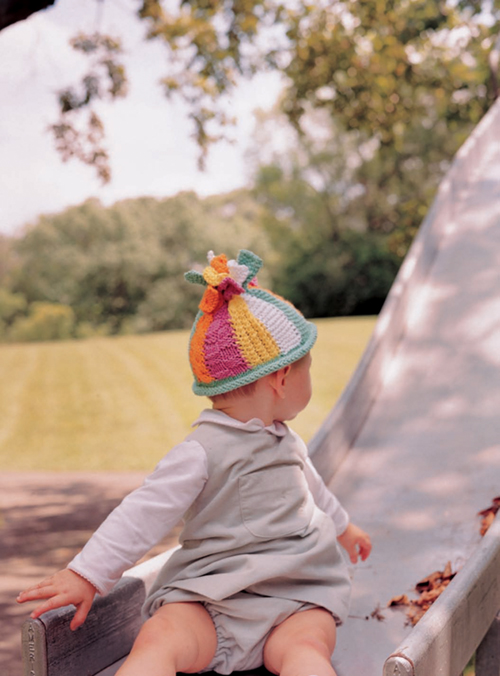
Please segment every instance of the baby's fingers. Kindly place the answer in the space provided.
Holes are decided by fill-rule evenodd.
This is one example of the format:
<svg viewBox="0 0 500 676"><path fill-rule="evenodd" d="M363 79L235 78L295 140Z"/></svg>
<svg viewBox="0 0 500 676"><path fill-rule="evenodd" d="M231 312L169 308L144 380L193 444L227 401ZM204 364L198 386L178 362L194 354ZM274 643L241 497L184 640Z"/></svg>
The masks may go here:
<svg viewBox="0 0 500 676"><path fill-rule="evenodd" d="M351 542L353 543L347 543L345 547L346 550L350 560L353 564L357 563L358 557L358 549L355 542Z"/></svg>
<svg viewBox="0 0 500 676"><path fill-rule="evenodd" d="M350 562L353 563L357 563L358 561L358 551L355 544L353 544L350 546L345 548L349 557Z"/></svg>
<svg viewBox="0 0 500 676"><path fill-rule="evenodd" d="M54 609L68 605L70 602L65 598L60 595L54 595L45 602L39 605L31 612L30 617L33 619L37 619L41 615L46 612Z"/></svg>
<svg viewBox="0 0 500 676"><path fill-rule="evenodd" d="M84 601L79 605L70 625L70 630L74 631L80 627L85 621L92 605L92 601L88 602Z"/></svg>
<svg viewBox="0 0 500 676"><path fill-rule="evenodd" d="M49 577L48 579L30 587L20 593L17 598L17 602L22 603L33 600L44 599L51 597L56 593L52 580Z"/></svg>
<svg viewBox="0 0 500 676"><path fill-rule="evenodd" d="M371 541L370 542L369 538L362 540L359 544L359 551L362 561L366 560L370 554L372 549Z"/></svg>

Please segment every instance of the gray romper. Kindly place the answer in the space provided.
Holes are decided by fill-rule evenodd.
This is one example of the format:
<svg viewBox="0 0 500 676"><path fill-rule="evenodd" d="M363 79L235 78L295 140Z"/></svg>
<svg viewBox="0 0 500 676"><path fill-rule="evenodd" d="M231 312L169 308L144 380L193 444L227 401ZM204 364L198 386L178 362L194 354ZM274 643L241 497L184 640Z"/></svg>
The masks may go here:
<svg viewBox="0 0 500 676"><path fill-rule="evenodd" d="M202 422L188 438L198 441L207 453L209 477L203 489L185 516L185 523L180 539L182 547L174 553L160 572L145 603L144 612L151 616L164 602L199 601L205 605L215 624L218 640L217 652L208 669L223 674L262 666L262 649L272 628L294 613L312 607L326 608L340 624L347 616L351 588L347 564L338 544L333 520L316 506L303 473L307 450L301 440L288 428L281 437L264 428L257 431L237 429L211 422Z"/></svg>

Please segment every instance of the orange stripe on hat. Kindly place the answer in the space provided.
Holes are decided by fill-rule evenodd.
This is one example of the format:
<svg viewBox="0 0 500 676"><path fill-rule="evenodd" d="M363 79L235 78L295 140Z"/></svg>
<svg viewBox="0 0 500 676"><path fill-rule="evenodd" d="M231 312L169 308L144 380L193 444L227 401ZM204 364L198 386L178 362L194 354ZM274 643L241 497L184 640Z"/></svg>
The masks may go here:
<svg viewBox="0 0 500 676"><path fill-rule="evenodd" d="M195 331L191 339L189 354L190 362L196 379L200 382L208 384L215 380L210 374L204 358L204 346L207 332L213 320L213 314L203 314L198 321Z"/></svg>

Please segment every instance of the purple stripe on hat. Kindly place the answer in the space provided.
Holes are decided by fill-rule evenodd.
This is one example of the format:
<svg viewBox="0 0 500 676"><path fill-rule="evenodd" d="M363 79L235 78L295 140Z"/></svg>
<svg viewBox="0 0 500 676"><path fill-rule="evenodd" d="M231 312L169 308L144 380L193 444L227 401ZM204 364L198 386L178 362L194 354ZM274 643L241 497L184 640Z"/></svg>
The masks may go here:
<svg viewBox="0 0 500 676"><path fill-rule="evenodd" d="M215 313L213 320L207 332L205 342L205 362L207 365L211 376L217 380L234 376L241 374L249 370L249 366L241 354L236 342L233 330L230 323L230 317L227 303L224 303L220 309Z"/></svg>

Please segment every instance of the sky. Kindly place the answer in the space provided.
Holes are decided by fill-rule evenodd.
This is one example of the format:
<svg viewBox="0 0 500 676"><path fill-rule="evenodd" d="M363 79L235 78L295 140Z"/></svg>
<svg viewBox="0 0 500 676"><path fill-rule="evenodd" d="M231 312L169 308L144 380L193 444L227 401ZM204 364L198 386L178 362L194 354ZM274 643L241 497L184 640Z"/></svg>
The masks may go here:
<svg viewBox="0 0 500 676"><path fill-rule="evenodd" d="M278 74L262 74L253 80L240 83L228 102L229 109L239 120L233 134L236 143L219 142L210 152L205 173L197 169L199 151L191 135L193 131L184 104L166 100L157 81L167 73L166 51L161 44L144 40L145 26L134 16L138 3L133 0L78 0L56 0L55 5L1 31L0 36L0 157L2 161L0 184L0 233L19 234L25 225L34 222L40 214L57 212L95 196L107 205L122 199L146 195L166 197L184 190L194 190L200 195L223 193L249 184L251 175L245 154L252 142L255 109L272 107L281 89ZM110 153L113 178L110 184L102 186L94 170L73 159L63 164L46 127L57 121L57 92L64 87L77 84L88 62L69 47L69 38L79 31L94 32L97 28L112 35L122 35L129 80L129 95L124 99L100 105L99 111L106 128L106 145Z"/></svg>

